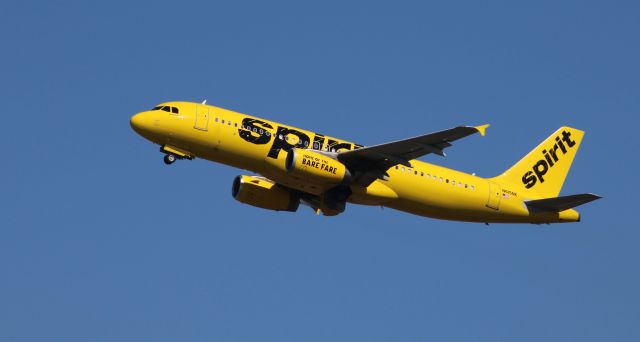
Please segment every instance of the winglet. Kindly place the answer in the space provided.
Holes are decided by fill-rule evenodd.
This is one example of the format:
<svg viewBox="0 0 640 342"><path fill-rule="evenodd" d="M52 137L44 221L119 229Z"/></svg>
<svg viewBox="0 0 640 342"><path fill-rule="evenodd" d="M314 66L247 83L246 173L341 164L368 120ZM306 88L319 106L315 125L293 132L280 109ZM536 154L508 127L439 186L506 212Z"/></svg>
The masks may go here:
<svg viewBox="0 0 640 342"><path fill-rule="evenodd" d="M482 135L480 136L485 136L486 129L491 125L489 124L484 124L486 125L477 126L473 127Z"/></svg>

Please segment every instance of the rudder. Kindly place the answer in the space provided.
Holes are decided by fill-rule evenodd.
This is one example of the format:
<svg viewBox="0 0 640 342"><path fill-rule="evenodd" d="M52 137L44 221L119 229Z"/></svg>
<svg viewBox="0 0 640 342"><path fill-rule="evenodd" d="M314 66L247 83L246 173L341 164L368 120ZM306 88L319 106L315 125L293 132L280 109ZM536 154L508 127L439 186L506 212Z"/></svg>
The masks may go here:
<svg viewBox="0 0 640 342"><path fill-rule="evenodd" d="M513 185L522 192L527 193L532 196L548 198L558 196L583 138L584 131L565 126L560 128L531 151L523 158L501 175L492 179L499 183Z"/></svg>

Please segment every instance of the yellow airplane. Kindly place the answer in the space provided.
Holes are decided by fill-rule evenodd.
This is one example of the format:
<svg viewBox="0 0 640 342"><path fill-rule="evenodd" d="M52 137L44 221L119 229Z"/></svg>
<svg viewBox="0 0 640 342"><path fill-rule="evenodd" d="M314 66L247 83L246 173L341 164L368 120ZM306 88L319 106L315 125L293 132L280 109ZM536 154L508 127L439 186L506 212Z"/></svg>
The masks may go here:
<svg viewBox="0 0 640 342"><path fill-rule="evenodd" d="M347 203L383 206L418 215L441 219L487 223L551 223L580 221L580 214L572 208L600 198L593 194L558 196L584 135L583 131L569 127L561 127L514 165L496 178L483 178L414 159L432 153L445 157L444 149L457 140L475 133L485 134L487 126L461 126L429 134L369 147L210 105L187 102L167 102L133 116L130 121L132 128L143 137L161 146L165 164L171 164L178 159L193 159L197 157L251 171L262 176L239 175L233 181L232 196L243 203L270 210L295 212L301 203L308 205L317 213L332 216L344 212Z"/></svg>

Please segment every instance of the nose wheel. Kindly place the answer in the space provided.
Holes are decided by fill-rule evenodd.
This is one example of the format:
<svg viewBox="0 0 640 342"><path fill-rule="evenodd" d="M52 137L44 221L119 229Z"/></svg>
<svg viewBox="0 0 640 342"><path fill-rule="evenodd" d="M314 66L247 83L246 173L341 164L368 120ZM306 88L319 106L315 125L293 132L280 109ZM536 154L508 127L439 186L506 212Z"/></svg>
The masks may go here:
<svg viewBox="0 0 640 342"><path fill-rule="evenodd" d="M173 164L176 160L176 156L172 154L166 154L163 159L165 164L168 165L169 165Z"/></svg>

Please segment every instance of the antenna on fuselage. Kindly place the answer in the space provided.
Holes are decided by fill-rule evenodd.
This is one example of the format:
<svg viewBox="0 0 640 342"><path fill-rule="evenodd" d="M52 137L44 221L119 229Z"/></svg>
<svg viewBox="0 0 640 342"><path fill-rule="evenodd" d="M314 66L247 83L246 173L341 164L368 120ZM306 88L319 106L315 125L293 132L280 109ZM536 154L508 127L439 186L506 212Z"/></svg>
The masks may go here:
<svg viewBox="0 0 640 342"><path fill-rule="evenodd" d="M206 98L202 103L203 105L206 104L206 100L207 102Z"/></svg>

